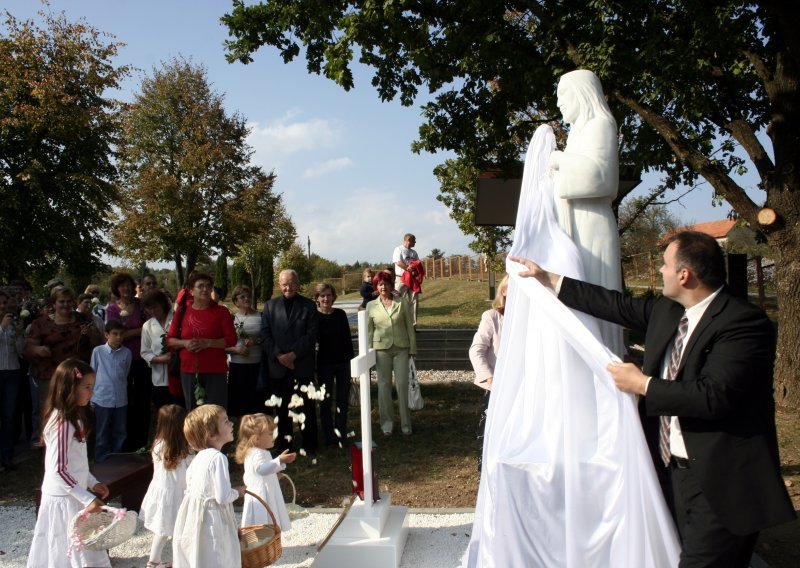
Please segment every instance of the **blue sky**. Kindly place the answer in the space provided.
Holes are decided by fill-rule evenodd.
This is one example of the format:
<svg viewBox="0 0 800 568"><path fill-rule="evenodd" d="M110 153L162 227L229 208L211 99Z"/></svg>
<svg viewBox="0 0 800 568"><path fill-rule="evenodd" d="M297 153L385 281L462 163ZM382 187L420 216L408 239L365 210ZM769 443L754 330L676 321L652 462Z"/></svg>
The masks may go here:
<svg viewBox="0 0 800 568"><path fill-rule="evenodd" d="M222 45L228 34L218 19L232 6L228 1L150 0L50 0L53 12L64 11L71 21L83 16L88 23L124 42L117 61L138 68L118 96L129 101L138 88L141 77L171 57L181 55L205 66L214 89L223 95L229 112L239 111L253 127L249 142L255 150L254 162L277 175L276 190L283 194L287 209L295 223L303 247L310 236L312 252L345 264L357 261L386 262L406 231L417 235L417 250L423 256L436 247L450 254L468 254L469 238L462 235L446 208L436 200L438 184L431 171L449 155L414 154L409 150L421 122L419 106L408 108L395 101L383 104L370 84L370 69L355 67L356 87L348 93L324 77L308 74L302 57L286 66L274 49L262 49L254 55L255 62L248 65L226 63ZM699 222L724 218L730 207L710 207L710 191L706 186L670 208L684 221ZM17 18L34 18L41 5L35 0L7 0L4 7ZM639 191L646 190L657 181L647 176Z"/></svg>

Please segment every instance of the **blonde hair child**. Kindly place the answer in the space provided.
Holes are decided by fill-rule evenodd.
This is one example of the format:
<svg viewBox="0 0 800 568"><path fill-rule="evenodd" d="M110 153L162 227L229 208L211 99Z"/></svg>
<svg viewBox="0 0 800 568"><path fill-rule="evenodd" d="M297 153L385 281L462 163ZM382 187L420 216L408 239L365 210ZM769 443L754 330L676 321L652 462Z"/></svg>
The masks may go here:
<svg viewBox="0 0 800 568"><path fill-rule="evenodd" d="M192 459L183 429L187 413L184 407L173 404L160 407L158 414L156 434L151 452L154 469L153 478L142 503L139 516L147 529L154 533L150 554L146 567L155 568L161 565L161 553L168 539L172 537L179 509L182 502L186 485L186 471Z"/></svg>
<svg viewBox="0 0 800 568"><path fill-rule="evenodd" d="M233 423L229 420L224 407L209 404L196 407L186 417L183 428L184 434L191 448L198 452L186 470L186 489L178 512L173 535L173 561L175 568L216 568L220 566L236 568L241 567L241 555L232 503L244 494L245 487L231 488L227 457L220 451L226 443L233 441Z"/></svg>
<svg viewBox="0 0 800 568"><path fill-rule="evenodd" d="M95 381L95 371L86 363L76 359L67 359L56 368L50 381L50 388L43 418L42 442L45 446L45 471L41 491L42 497L27 563L28 567L40 566L101 567L111 566L106 551L95 552L71 546L69 527L70 520L81 511L99 512L109 492L108 488L97 480L89 471L86 442L88 438L91 410L89 405ZM98 494L98 499L90 490Z"/></svg>
<svg viewBox="0 0 800 568"><path fill-rule="evenodd" d="M297 455L286 450L274 459L268 450L273 447L277 433L277 426L273 418L264 414L251 414L242 417L239 425L238 442L236 452L236 462L244 464L244 481L249 491L258 495L267 503L274 514L282 531L291 530L291 523L279 484L277 474L285 469L287 464L295 461ZM271 523L271 518L261 503L250 496L245 495L241 526Z"/></svg>

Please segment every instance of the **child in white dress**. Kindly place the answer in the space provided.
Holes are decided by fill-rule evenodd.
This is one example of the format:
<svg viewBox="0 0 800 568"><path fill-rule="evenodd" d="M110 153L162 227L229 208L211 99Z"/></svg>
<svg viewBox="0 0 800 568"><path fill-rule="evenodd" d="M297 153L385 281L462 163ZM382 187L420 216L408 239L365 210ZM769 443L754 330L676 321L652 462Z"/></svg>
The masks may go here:
<svg viewBox="0 0 800 568"><path fill-rule="evenodd" d="M154 469L154 475L142 503L139 516L147 529L154 533L149 559L145 568L156 568L162 564L161 557L162 551L168 539L172 537L179 508L182 502L186 485L186 471L193 457L190 452L183 430L186 413L184 407L173 404L160 407L158 415L157 429L151 452Z"/></svg>
<svg viewBox="0 0 800 568"><path fill-rule="evenodd" d="M233 441L233 424L228 418L224 408L217 405L208 404L196 407L187 415L184 425L184 434L191 448L198 452L187 469L185 493L178 514L173 535L173 564L175 568L239 568L241 564L241 555L232 503L244 494L245 487L231 488L227 457L220 450L227 443Z"/></svg>
<svg viewBox="0 0 800 568"><path fill-rule="evenodd" d="M72 545L69 525L72 518L82 511L99 512L104 503L99 499L107 497L109 490L90 473L87 454L88 427L91 410L89 405L93 392L95 373L89 365L77 359L67 359L54 371L43 420L42 440L45 446L45 472L41 491L42 498L27 562L28 568L42 568L55 566L84 567L109 567L111 562L106 551L88 551Z"/></svg>
<svg viewBox="0 0 800 568"><path fill-rule="evenodd" d="M287 464L295 461L297 455L286 450L274 459L268 450L274 446L277 427L272 417L264 414L244 415L240 422L236 458L237 463L244 463L244 481L248 490L258 495L269 505L282 531L291 530L291 523L279 484L277 473L284 470ZM262 504L249 495L245 495L241 527L272 523L271 517Z"/></svg>

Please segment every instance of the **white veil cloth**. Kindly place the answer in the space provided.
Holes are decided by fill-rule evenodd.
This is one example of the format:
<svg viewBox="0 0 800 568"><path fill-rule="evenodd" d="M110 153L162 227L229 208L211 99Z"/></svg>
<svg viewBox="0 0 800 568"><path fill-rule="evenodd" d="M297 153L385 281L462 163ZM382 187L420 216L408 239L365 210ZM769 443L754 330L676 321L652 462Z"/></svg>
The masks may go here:
<svg viewBox="0 0 800 568"><path fill-rule="evenodd" d="M673 521L666 507L641 427L633 396L618 391L604 367L616 357L600 342L597 322L591 316L570 310L534 278L519 278L520 264L506 262L510 278L499 357L496 366L485 431L483 464L471 541L461 563L468 568L489 567L661 568L678 566L679 544ZM548 156L556 146L551 127L542 125L536 132L527 152L512 254L532 259L548 271L578 278L582 276L580 256L573 242L560 228L554 214L553 183L547 168Z"/></svg>

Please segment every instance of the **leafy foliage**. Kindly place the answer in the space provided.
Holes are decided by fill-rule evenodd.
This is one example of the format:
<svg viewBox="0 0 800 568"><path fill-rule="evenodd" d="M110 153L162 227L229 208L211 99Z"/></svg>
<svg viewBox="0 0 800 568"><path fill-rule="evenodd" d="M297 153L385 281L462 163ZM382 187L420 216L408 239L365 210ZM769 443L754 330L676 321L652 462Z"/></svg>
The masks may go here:
<svg viewBox="0 0 800 568"><path fill-rule="evenodd" d="M62 268L70 275L89 275L104 268L99 256L110 248L102 236L110 228L111 209L117 198L112 150L118 131L115 115L119 103L103 94L118 87L129 71L127 66L113 65L120 45L82 21L68 22L63 15L42 14L44 28L39 28L31 21L18 21L6 11L0 37L0 242L5 243L0 260L0 280L23 276L43 282Z"/></svg>
<svg viewBox="0 0 800 568"><path fill-rule="evenodd" d="M140 92L124 110L122 119L123 129L119 147L121 178L124 200L113 235L114 241L122 254L133 259L174 261L181 280L196 264L213 253L235 254L239 247L268 223L282 206L281 198L271 192L275 177L249 163L253 152L246 142L248 132L244 118L236 114L228 116L223 106L222 96L212 91L204 68L182 59L172 59L143 80Z"/></svg>
<svg viewBox="0 0 800 568"><path fill-rule="evenodd" d="M576 0L513 0L501 3L478 0L392 0L385 2L333 0L322 5L306 0L247 4L234 0L233 10L222 18L233 38L227 43L228 59L249 62L260 46L274 46L287 63L304 51L309 72L322 73L346 89L353 88L352 62L355 58L374 69L372 82L382 100L397 99L410 106L424 88L435 98L424 106L420 137L413 147L416 151L452 150L467 166L481 170L493 164L503 170L521 154L520 141L528 140L539 122L556 118L554 91L558 77L574 68L592 69L600 78L621 131L621 166L637 171L656 170L664 173L667 190L703 177L714 189L714 199L725 199L742 219L755 226L760 207L734 178L748 168L754 170L779 221L762 229L776 257L777 292L781 300L776 368L777 396L781 403L800 408L800 323L800 179L800 13L792 2L723 0L711 3L692 0L619 0L615 2ZM767 149L758 134L766 131L773 148Z"/></svg>
<svg viewBox="0 0 800 568"><path fill-rule="evenodd" d="M293 242L281 255L277 267L277 273L283 270L292 269L297 272L299 279L300 286L306 286L310 284L312 280L313 265L306 253L299 244Z"/></svg>

